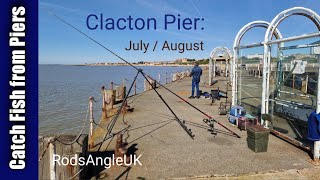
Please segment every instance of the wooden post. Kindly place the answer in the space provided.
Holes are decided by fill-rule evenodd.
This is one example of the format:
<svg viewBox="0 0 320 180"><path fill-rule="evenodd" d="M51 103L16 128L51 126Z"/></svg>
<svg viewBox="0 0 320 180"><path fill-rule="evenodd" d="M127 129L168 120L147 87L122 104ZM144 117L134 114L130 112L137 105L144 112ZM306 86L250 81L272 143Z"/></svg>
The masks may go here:
<svg viewBox="0 0 320 180"><path fill-rule="evenodd" d="M56 175L55 170L55 163L53 159L53 155L55 154L54 148L54 144L52 143L52 139L50 138L48 139L49 147L48 146L49 154L49 172L50 178L51 180L55 180L56 178L55 173Z"/></svg>
<svg viewBox="0 0 320 180"><path fill-rule="evenodd" d="M144 91L147 91L148 89L148 83L146 79L144 79Z"/></svg>
<svg viewBox="0 0 320 180"><path fill-rule="evenodd" d="M117 97L121 100L123 100L125 98L126 94L126 86L122 85L124 86L120 86L119 89L120 93L119 91L120 95L120 97Z"/></svg>
<svg viewBox="0 0 320 180"><path fill-rule="evenodd" d="M151 79L153 80L150 81L152 82L151 89L156 88L156 80Z"/></svg>
<svg viewBox="0 0 320 180"><path fill-rule="evenodd" d="M113 82L110 82L110 88L112 91L114 87L113 86Z"/></svg>
<svg viewBox="0 0 320 180"><path fill-rule="evenodd" d="M115 157L123 157L123 155L120 151L120 147L121 149L123 145L123 136L122 134L118 134L117 136L115 150Z"/></svg>
<svg viewBox="0 0 320 180"><path fill-rule="evenodd" d="M106 107L107 111L109 109L113 109L113 105L115 104L115 97L116 91L114 90L105 90L106 104L107 102Z"/></svg>
<svg viewBox="0 0 320 180"><path fill-rule="evenodd" d="M89 143L90 141L89 145L89 149L93 147L94 146L92 137L93 133L93 124L94 120L93 111L93 103L94 99L95 98L91 97L89 99L89 105L90 119L90 123L89 138Z"/></svg>
<svg viewBox="0 0 320 180"><path fill-rule="evenodd" d="M152 89L152 81L151 78L148 77L147 85L148 84L148 90L151 90ZM149 81L149 82L148 82Z"/></svg>
<svg viewBox="0 0 320 180"><path fill-rule="evenodd" d="M102 97L102 116L103 118L107 118L107 114L106 103L105 88L103 85L101 89Z"/></svg>

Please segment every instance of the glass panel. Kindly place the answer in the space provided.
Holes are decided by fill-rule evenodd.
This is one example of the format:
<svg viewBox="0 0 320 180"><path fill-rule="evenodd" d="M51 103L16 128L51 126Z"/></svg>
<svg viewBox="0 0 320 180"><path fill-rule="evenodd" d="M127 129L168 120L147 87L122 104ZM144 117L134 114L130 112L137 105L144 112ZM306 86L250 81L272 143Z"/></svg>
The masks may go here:
<svg viewBox="0 0 320 180"><path fill-rule="evenodd" d="M243 106L249 114L254 115L259 115L261 110L262 80L262 73L263 65L262 67L263 57L263 47L254 47L256 48L242 49L239 51L238 72L238 100L237 104Z"/></svg>
<svg viewBox="0 0 320 180"><path fill-rule="evenodd" d="M278 44L271 47L272 51L271 66L269 96L269 112L272 116L274 129L292 138L307 144L309 143L307 139L308 132L307 127L308 116L316 109L316 100L317 88L318 70L319 66L318 61L318 56L313 53L313 51L320 47L320 43L319 38L311 38L313 39L308 39L284 43L283 48L279 48Z"/></svg>

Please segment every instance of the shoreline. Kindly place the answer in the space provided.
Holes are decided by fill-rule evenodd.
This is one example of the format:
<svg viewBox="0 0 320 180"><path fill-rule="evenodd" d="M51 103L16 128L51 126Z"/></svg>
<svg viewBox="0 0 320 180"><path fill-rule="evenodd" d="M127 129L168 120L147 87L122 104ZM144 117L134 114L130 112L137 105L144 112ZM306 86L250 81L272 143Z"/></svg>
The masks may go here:
<svg viewBox="0 0 320 180"><path fill-rule="evenodd" d="M181 65L177 64L171 65L155 65L139 64L133 64L134 66L145 67L149 66L154 67L192 67L195 65ZM72 64L68 66L131 66L127 64L122 65L120 64L111 65L95 64L94 64ZM201 66L209 66L207 65L198 65Z"/></svg>
<svg viewBox="0 0 320 180"><path fill-rule="evenodd" d="M125 64L116 64L112 65L96 64L38 64L41 65L52 65L69 66L90 66L94 67L96 66L103 67L107 67L109 66L114 67L129 66L131 65ZM162 65L155 65L139 64L133 64L133 65L141 67L149 67L147 66L154 67L192 67L195 65L182 65L178 64ZM198 66L204 67L209 66L209 64L201 64Z"/></svg>

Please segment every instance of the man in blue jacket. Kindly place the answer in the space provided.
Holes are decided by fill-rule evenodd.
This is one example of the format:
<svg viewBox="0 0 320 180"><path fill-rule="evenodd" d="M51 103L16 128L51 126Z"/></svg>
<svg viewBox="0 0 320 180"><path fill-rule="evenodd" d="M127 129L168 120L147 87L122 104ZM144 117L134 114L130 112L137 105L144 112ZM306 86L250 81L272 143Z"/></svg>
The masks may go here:
<svg viewBox="0 0 320 180"><path fill-rule="evenodd" d="M197 93L196 91L197 98L199 98L200 97L199 84L202 73L202 69L199 67L199 63L196 61L194 66L191 72L190 77L192 76L192 94L189 98L191 99L194 98L194 89L196 88Z"/></svg>

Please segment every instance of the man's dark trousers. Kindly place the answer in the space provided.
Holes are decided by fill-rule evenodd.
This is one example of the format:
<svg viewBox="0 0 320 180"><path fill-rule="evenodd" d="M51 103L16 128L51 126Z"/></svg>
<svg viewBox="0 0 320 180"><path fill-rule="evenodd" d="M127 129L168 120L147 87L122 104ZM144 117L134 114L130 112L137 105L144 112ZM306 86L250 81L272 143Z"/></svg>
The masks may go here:
<svg viewBox="0 0 320 180"><path fill-rule="evenodd" d="M192 96L194 96L194 90L196 87L196 92L197 96L200 96L199 86L199 82L193 81L192 82Z"/></svg>

